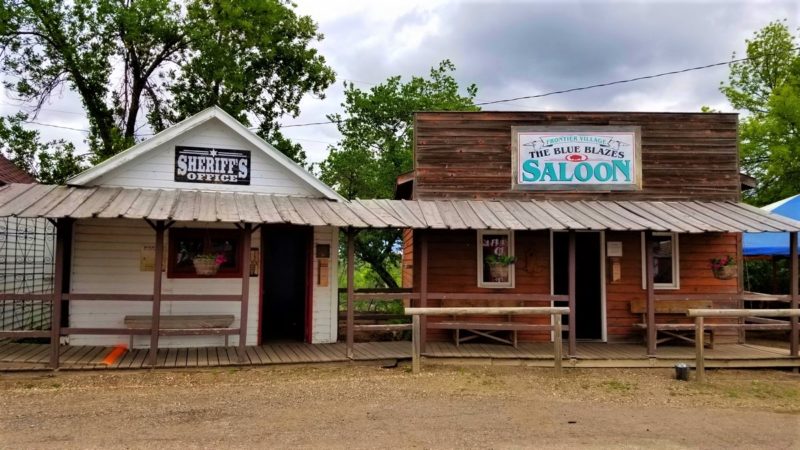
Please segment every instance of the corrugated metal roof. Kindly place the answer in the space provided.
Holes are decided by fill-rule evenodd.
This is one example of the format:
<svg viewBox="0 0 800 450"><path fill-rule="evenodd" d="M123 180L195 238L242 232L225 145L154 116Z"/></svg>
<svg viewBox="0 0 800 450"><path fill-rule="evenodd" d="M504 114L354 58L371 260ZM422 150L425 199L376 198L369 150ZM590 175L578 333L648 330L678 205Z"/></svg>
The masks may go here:
<svg viewBox="0 0 800 450"><path fill-rule="evenodd" d="M751 206L734 202L658 201L560 201L512 200L496 201L464 200L357 200L349 202L234 192L211 192L195 190L135 189L104 187L75 187L44 185L13 184L0 188L0 216L60 218L118 218L218 222L281 223L363 228L399 228L557 230L670 231L686 233L717 232L769 232L800 231L800 222L766 212Z"/></svg>

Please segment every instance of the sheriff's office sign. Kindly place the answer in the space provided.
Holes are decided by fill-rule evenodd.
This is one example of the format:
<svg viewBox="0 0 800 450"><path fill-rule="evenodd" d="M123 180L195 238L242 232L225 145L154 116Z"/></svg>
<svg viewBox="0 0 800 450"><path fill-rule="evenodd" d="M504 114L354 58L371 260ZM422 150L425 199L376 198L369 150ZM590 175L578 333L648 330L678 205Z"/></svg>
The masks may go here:
<svg viewBox="0 0 800 450"><path fill-rule="evenodd" d="M251 160L250 151L210 148L175 146L175 171L174 180L180 182L208 183L221 184L250 185Z"/></svg>
<svg viewBox="0 0 800 450"><path fill-rule="evenodd" d="M512 127L512 143L514 159L514 185L515 189L534 190L632 190L640 188L640 132L638 127Z"/></svg>

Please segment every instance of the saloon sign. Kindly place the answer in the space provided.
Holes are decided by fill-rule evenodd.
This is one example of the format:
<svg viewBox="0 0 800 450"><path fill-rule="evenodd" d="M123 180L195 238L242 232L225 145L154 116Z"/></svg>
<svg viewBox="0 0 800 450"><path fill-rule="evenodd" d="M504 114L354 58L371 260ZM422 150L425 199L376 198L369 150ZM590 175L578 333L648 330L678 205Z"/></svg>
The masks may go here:
<svg viewBox="0 0 800 450"><path fill-rule="evenodd" d="M237 150L176 146L175 151L175 170L174 181L184 182L250 185L250 151Z"/></svg>
<svg viewBox="0 0 800 450"><path fill-rule="evenodd" d="M568 190L595 189L622 190L638 189L640 181L640 149L638 129L633 127L616 128L594 127L583 127L578 130L562 128L515 127L512 132L516 162L515 187L519 189Z"/></svg>

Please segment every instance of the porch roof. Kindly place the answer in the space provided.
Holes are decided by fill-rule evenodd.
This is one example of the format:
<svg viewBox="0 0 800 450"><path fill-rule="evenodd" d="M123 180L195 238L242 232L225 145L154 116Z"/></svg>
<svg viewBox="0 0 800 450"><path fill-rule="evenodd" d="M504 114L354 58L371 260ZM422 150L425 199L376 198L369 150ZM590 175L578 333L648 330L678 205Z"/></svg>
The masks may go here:
<svg viewBox="0 0 800 450"><path fill-rule="evenodd" d="M85 218L119 218L240 223L283 223L305 225L365 228L415 228L460 229L663 231L690 233L713 232L773 232L800 231L800 222L785 218L745 204L726 201L707 202L693 201L554 201L532 200L357 200L346 202L317 198L288 197L236 192L212 192L195 190L115 188L111 187L76 187L29 184L11 184L0 188L0 217Z"/></svg>

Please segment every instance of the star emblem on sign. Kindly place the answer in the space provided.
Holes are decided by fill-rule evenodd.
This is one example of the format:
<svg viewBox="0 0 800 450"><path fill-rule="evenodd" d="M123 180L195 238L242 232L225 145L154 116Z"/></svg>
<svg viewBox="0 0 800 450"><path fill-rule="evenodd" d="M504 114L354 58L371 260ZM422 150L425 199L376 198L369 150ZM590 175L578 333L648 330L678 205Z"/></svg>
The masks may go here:
<svg viewBox="0 0 800 450"><path fill-rule="evenodd" d="M214 149L212 149L209 154L211 155L209 156L216 157L217 155L217 151Z"/></svg>

